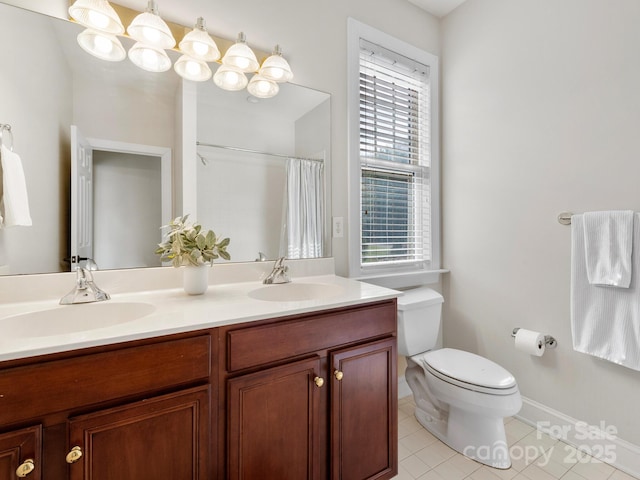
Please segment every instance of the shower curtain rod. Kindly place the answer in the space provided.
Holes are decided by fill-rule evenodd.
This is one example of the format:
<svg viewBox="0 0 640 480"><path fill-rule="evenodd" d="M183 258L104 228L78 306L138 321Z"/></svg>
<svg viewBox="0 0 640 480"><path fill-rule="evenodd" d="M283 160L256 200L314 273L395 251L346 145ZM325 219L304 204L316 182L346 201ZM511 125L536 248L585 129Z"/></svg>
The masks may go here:
<svg viewBox="0 0 640 480"><path fill-rule="evenodd" d="M204 146L217 148L250 153L265 155L276 157L285 158L292 158L301 160L305 160L324 163L324 159L317 159L301 157L294 156L290 155L278 154L272 153L249 149L237 147L228 146L216 144L212 144L201 142L196 142L196 146Z"/></svg>

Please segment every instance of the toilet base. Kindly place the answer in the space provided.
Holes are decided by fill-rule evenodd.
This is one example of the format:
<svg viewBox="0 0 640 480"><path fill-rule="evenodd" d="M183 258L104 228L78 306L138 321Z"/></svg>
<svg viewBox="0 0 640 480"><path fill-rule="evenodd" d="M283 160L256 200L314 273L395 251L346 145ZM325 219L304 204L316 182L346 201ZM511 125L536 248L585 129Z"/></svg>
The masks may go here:
<svg viewBox="0 0 640 480"><path fill-rule="evenodd" d="M509 450L504 429L503 419L480 418L458 409L450 409L447 419L439 419L422 409L416 407L415 416L418 422L428 431L441 441L453 449L467 457L485 465L499 469L508 469L511 465Z"/></svg>
<svg viewBox="0 0 640 480"><path fill-rule="evenodd" d="M435 400L427 385L424 370L409 358L405 376L412 391L414 400L416 404L415 416L418 422L434 436L453 449L469 458L493 468L504 469L510 468L511 463L504 425L504 421L502 417L483 416L476 413L454 407Z"/></svg>

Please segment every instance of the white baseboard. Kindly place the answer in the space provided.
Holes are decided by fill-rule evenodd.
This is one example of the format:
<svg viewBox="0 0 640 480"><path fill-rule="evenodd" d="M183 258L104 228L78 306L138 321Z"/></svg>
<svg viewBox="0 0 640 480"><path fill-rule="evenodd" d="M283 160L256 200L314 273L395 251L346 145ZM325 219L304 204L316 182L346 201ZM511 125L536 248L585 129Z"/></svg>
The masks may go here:
<svg viewBox="0 0 640 480"><path fill-rule="evenodd" d="M413 395L410 389L404 375L398 378L398 399Z"/></svg>
<svg viewBox="0 0 640 480"><path fill-rule="evenodd" d="M640 447L617 437L617 432L614 426L603 425L595 426L587 424L523 396L523 406L516 418L538 429L575 447L579 450L615 467L620 470L640 479Z"/></svg>

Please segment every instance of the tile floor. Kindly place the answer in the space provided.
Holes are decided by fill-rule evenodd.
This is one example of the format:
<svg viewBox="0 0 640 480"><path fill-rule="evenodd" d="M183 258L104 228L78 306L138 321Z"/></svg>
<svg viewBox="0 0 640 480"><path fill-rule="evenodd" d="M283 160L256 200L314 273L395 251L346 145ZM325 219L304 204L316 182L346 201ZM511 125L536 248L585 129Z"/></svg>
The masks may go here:
<svg viewBox="0 0 640 480"><path fill-rule="evenodd" d="M399 424L398 434L399 472L394 480L577 480L636 480L611 466L579 453L573 447L538 432L532 427L516 419L508 419L505 426L512 457L512 467L507 470L499 470L484 466L467 458L451 449L433 436L418 424L413 414L415 406L411 397L406 397L399 400L398 420ZM527 458L513 458L518 453Z"/></svg>

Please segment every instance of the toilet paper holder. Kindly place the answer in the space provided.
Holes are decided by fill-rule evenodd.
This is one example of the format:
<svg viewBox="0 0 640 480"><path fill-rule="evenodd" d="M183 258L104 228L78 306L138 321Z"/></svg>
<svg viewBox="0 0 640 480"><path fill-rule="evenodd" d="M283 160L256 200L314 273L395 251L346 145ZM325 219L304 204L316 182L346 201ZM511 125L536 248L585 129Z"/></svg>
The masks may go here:
<svg viewBox="0 0 640 480"><path fill-rule="evenodd" d="M557 346L557 342L554 337L550 336L551 335L546 335L544 336L545 342L545 346L548 348L556 348ZM513 329L511 336L515 338L516 334L520 328L521 327L517 327Z"/></svg>

